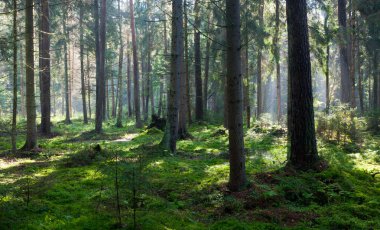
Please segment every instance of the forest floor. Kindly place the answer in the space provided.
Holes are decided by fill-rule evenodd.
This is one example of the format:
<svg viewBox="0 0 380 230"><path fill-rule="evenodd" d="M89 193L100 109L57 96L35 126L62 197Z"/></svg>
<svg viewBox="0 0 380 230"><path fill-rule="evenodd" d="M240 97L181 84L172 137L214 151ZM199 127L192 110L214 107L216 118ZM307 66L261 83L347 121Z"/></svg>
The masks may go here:
<svg viewBox="0 0 380 230"><path fill-rule="evenodd" d="M136 130L131 122L120 129L113 127L114 121L106 122L103 135L91 132L94 124L84 125L76 119L70 126L55 121L53 130L56 135L51 138L40 138L39 143L42 152L13 156L5 151L10 148L10 138L0 134L0 229L113 229L121 226L127 229L167 229L364 229L380 229L380 175L373 174L380 171L380 136L374 136L362 131L360 143L352 144L329 143L318 140L319 153L329 162L330 167L326 171L296 173L284 169L287 149L285 133L274 127L257 127L244 131L247 156L247 175L250 183L246 191L232 194L226 187L229 172L227 144L227 135L221 125L207 124L194 124L189 128L193 139L178 141L178 152L174 156L160 148L159 143L163 134L159 129ZM20 133L18 145L22 147L24 135Z"/></svg>

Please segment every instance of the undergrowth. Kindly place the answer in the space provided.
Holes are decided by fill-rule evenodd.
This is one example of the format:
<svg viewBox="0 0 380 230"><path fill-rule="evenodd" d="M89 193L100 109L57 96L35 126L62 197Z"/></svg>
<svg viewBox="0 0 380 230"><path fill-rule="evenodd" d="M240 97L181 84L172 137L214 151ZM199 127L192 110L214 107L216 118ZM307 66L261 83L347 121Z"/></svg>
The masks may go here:
<svg viewBox="0 0 380 230"><path fill-rule="evenodd" d="M191 139L179 141L177 155L172 155L158 145L164 133L158 129L136 130L131 122L124 124L124 128L116 128L112 120L105 124L104 133L98 134L92 133L93 123L84 126L79 120L74 120L72 124L54 123L54 132L60 135L50 138L41 138L39 144L43 151L32 158L19 158L3 153L0 159L0 229L110 229L114 228L133 229L336 229L380 229L380 189L379 176L373 173L379 170L379 138L360 130L360 148L349 149L344 145L319 139L319 152L329 163L330 167L321 173L309 172L297 173L283 169L286 162L286 130L260 121L256 122L251 129L245 131L245 138L249 187L244 191L232 194L226 186L229 172L228 159L228 132L218 125L210 124L196 124L190 127ZM9 148L9 137L3 134L0 138L1 151ZM23 135L20 131L18 146L22 145Z"/></svg>

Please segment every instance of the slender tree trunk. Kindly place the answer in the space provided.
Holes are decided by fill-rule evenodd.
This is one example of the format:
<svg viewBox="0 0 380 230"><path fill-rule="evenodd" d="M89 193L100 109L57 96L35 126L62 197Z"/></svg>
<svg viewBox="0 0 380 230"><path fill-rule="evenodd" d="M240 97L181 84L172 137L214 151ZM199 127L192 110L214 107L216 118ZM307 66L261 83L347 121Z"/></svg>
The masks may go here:
<svg viewBox="0 0 380 230"><path fill-rule="evenodd" d="M182 0L173 0L172 3L172 40L171 63L171 73L168 92L168 100L167 104L168 108L167 115L167 123L165 133L163 139L161 143L164 147L168 148L172 153L176 153L176 144L178 132L178 122L179 100L179 96L180 84L183 73L183 40L183 11Z"/></svg>
<svg viewBox="0 0 380 230"><path fill-rule="evenodd" d="M226 6L227 50L227 90L226 92L228 96L228 118L229 140L230 172L229 185L230 191L237 191L243 189L246 183L245 164L244 142L243 133L243 96L242 85L241 62L240 26L240 4L239 0L226 0Z"/></svg>
<svg viewBox="0 0 380 230"><path fill-rule="evenodd" d="M83 0L81 0L80 5L80 15L79 19L80 33L80 54L81 82L82 105L83 107L83 120L84 124L87 124L88 122L87 114L86 95L85 79L84 60L84 43L83 32L84 34L83 27L83 21L84 11Z"/></svg>
<svg viewBox="0 0 380 230"><path fill-rule="evenodd" d="M277 119L279 123L281 120L282 113L281 106L281 78L280 57L279 37L280 23L280 1L276 0L276 20L276 24L274 42L274 49L276 65L276 85L277 105Z"/></svg>
<svg viewBox="0 0 380 230"><path fill-rule="evenodd" d="M358 75L358 81L359 99L359 106L361 115L363 115L365 111L364 106L364 95L363 78L361 69L362 61L362 60L360 56L360 43L358 38L357 43L357 57L358 69L357 67Z"/></svg>
<svg viewBox="0 0 380 230"><path fill-rule="evenodd" d="M96 67L96 89L95 110L95 131L97 132L101 132L102 130L103 113L104 101L102 97L104 97L104 95L100 95L100 67L101 69L100 62L101 55L100 52L100 48L99 27L99 5L98 0L94 0L94 29L95 45Z"/></svg>
<svg viewBox="0 0 380 230"><path fill-rule="evenodd" d="M133 0L129 0L130 8L131 26L132 42L133 58L133 62L134 82L134 107L136 124L136 128L141 128L142 126L142 122L141 120L140 109L139 84L139 76L138 63L137 46L135 28L135 20L134 15Z"/></svg>
<svg viewBox="0 0 380 230"><path fill-rule="evenodd" d="M356 73L355 66L356 68L355 61L355 39L356 41L355 34L355 13L352 8L352 0L350 0L350 11L349 15L350 31L348 38L349 42L348 46L349 54L349 68L350 88L350 104L351 108L355 108L356 106L355 93L355 71Z"/></svg>
<svg viewBox="0 0 380 230"><path fill-rule="evenodd" d="M194 63L195 71L195 91L196 95L195 112L195 119L199 121L204 119L203 118L203 100L202 91L201 60L201 48L200 29L201 21L199 13L200 15L200 9L199 0L195 0L195 4L194 8L195 14L195 19L194 26L195 24L194 33L194 51L195 65Z"/></svg>
<svg viewBox="0 0 380 230"><path fill-rule="evenodd" d="M124 49L122 34L122 20L123 20L120 7L120 1L122 0L118 0L118 4L119 30L119 51L118 80L118 110L116 126L117 127L121 128L122 126L123 102L123 83L122 85L123 79L123 72L122 74L123 68L123 47Z"/></svg>
<svg viewBox="0 0 380 230"><path fill-rule="evenodd" d="M87 83L88 105L89 118L91 119L92 114L91 109L91 91L90 74L90 67L89 56L89 52L88 49L86 54L87 64L87 68L86 66L87 72Z"/></svg>
<svg viewBox="0 0 380 230"><path fill-rule="evenodd" d="M288 164L297 169L305 170L315 168L318 161L318 157L315 133L312 86L311 69L308 33L306 0L286 0L287 8L288 42L288 56L289 80L288 93L288 134L290 146Z"/></svg>
<svg viewBox="0 0 380 230"><path fill-rule="evenodd" d="M20 68L20 109L21 115L24 119L26 115L25 108L25 88L24 90L25 85L24 72L24 61L23 46L21 42L20 41L19 56L20 64L19 62ZM19 32L21 33L21 28Z"/></svg>
<svg viewBox="0 0 380 230"><path fill-rule="evenodd" d="M68 66L68 50L67 43L69 38L66 26L67 13L67 9L65 9L63 20L63 33L65 38L64 41L64 70L65 92L65 122L66 124L70 124L71 122L70 116L70 112L69 105L70 107L69 98L69 85Z"/></svg>
<svg viewBox="0 0 380 230"><path fill-rule="evenodd" d="M189 125L192 123L191 108L190 88L190 83L189 64L189 56L188 37L188 20L187 1L185 0L184 3L184 53L184 66L186 86L186 104L187 118ZM165 28L165 34L166 32L166 26ZM165 49L167 50L166 46Z"/></svg>
<svg viewBox="0 0 380 230"><path fill-rule="evenodd" d="M49 35L50 31L49 12L49 7L48 0L42 0L41 3L40 35L41 39L40 44L40 77L41 75L40 83L41 81L40 88L40 93L41 115L41 135L49 135L51 132L51 126L50 122L51 116L51 111L50 78L51 80L50 73L50 40Z"/></svg>
<svg viewBox="0 0 380 230"><path fill-rule="evenodd" d="M102 113L104 112L105 106L105 101L104 103L105 95L105 85L106 81L105 72L105 59L106 39L106 0L101 0L101 1L99 28L99 75L97 79L97 84L96 107L96 111L95 132L102 132L102 122L105 118Z"/></svg>
<svg viewBox="0 0 380 230"><path fill-rule="evenodd" d="M340 30L340 40L339 44L340 54L340 59L341 81L341 99L342 103L349 103L350 101L350 85L348 60L347 43L347 25L346 4L346 0L338 0L338 18Z"/></svg>
<svg viewBox="0 0 380 230"><path fill-rule="evenodd" d="M111 73L111 98L112 106L111 117L114 118L116 117L116 110L115 89L115 84L114 77L113 73ZM110 71L112 72L112 70Z"/></svg>
<svg viewBox="0 0 380 230"><path fill-rule="evenodd" d="M326 112L328 115L330 108L330 70L329 66L330 60L330 45L327 45L326 50L326 68L325 72L326 82Z"/></svg>
<svg viewBox="0 0 380 230"><path fill-rule="evenodd" d="M17 35L18 37L17 28L17 1L13 0L13 103L12 124L12 153L16 155L17 147L17 97L17 46Z"/></svg>
<svg viewBox="0 0 380 230"><path fill-rule="evenodd" d="M128 51L127 56L127 88L128 106L128 117L130 117L130 119L133 115L131 100L131 75L130 64L131 66L130 59L130 54Z"/></svg>
<svg viewBox="0 0 380 230"><path fill-rule="evenodd" d="M262 36L262 34L259 39L260 40L258 49L257 60L257 117L261 116L263 112L263 99L262 80L262 47L264 42ZM264 4L265 4L263 0L260 0L259 13L259 25L261 29L264 25Z"/></svg>
<svg viewBox="0 0 380 230"><path fill-rule="evenodd" d="M211 46L209 37L208 39L207 37L206 48L205 67L205 74L203 88L203 110L207 115L208 99L208 86L209 78L210 54L210 46ZM210 29L211 17L209 17L208 20L208 26L207 33L210 34Z"/></svg>
<svg viewBox="0 0 380 230"><path fill-rule="evenodd" d="M35 92L34 75L34 46L33 39L34 35L33 10L33 0L26 0L25 9L25 43L26 77L26 101L27 123L26 142L23 148L25 150L34 150L37 146L36 116Z"/></svg>

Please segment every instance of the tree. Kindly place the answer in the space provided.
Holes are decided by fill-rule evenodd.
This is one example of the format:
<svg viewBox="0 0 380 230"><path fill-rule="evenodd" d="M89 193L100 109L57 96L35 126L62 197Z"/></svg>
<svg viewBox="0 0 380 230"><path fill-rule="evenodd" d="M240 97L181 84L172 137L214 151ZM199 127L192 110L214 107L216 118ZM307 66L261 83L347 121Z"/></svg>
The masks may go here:
<svg viewBox="0 0 380 230"><path fill-rule="evenodd" d="M102 123L104 118L105 118L104 114L105 106L105 57L106 39L106 0L101 0L100 17L99 23L98 56L99 59L97 64L99 64L98 72L96 82L96 107L95 130L97 132L102 132ZM97 0L95 0L95 15L98 10L97 5Z"/></svg>
<svg viewBox="0 0 380 230"><path fill-rule="evenodd" d="M86 97L85 77L84 62L84 40L83 36L84 32L83 23L84 12L84 8L83 4L84 4L83 0L81 0L79 4L80 10L79 8L80 14L79 18L80 36L80 61L81 81L81 88L82 100L83 116L83 120L84 124L87 124L88 122L87 112Z"/></svg>
<svg viewBox="0 0 380 230"><path fill-rule="evenodd" d="M67 43L69 39L67 28L67 6L64 10L63 17L63 25L64 45L64 72L65 90L64 88L65 96L65 122L66 124L70 124L71 123L70 114L70 110L69 93L69 89L68 62L68 50Z"/></svg>
<svg viewBox="0 0 380 230"><path fill-rule="evenodd" d="M183 54L184 50L183 46L183 13L182 0L172 0L172 30L171 53L171 72L169 84L168 94L167 117L167 121L165 133L161 143L165 148L169 149L172 153L176 153L176 143L178 136L178 119L180 88L180 84L182 76L183 60Z"/></svg>
<svg viewBox="0 0 380 230"><path fill-rule="evenodd" d="M318 161L318 157L315 133L312 86L311 81L311 69L308 34L307 13L306 0L286 0L287 12L288 40L288 67L289 71L288 96L288 135L290 147L288 157L288 164L297 169L306 170L315 167Z"/></svg>
<svg viewBox="0 0 380 230"><path fill-rule="evenodd" d="M13 154L15 154L17 150L16 140L17 136L17 129L16 131L17 125L17 1L13 0L13 101L12 122L12 150Z"/></svg>
<svg viewBox="0 0 380 230"><path fill-rule="evenodd" d="M50 40L49 35L50 31L49 12L49 5L48 0L42 0L40 6L41 10L40 27L40 58L39 62L40 74L40 93L41 115L41 135L49 135L51 131L51 127L50 123L51 117L51 100L50 87L51 83L50 70Z"/></svg>
<svg viewBox="0 0 380 230"><path fill-rule="evenodd" d="M264 111L263 101L262 78L262 48L264 44L263 34L260 34L259 37L258 47L257 62L257 117L260 117ZM260 0L259 3L259 24L260 28L264 28L264 7L265 3L264 0Z"/></svg>
<svg viewBox="0 0 380 230"><path fill-rule="evenodd" d="M242 85L241 62L240 25L240 0L226 0L226 22L227 66L227 91L226 93L228 97L228 118L229 140L230 170L229 187L231 191L236 191L241 190L246 183L245 166L244 141L243 134L243 98Z"/></svg>
<svg viewBox="0 0 380 230"><path fill-rule="evenodd" d="M340 54L341 86L341 101L344 103L349 103L350 101L350 90L351 86L350 85L348 60L347 43L347 25L346 4L346 0L338 0L338 18L340 30L340 39L339 44Z"/></svg>
<svg viewBox="0 0 380 230"><path fill-rule="evenodd" d="M282 114L281 113L281 78L280 57L279 37L280 23L280 1L276 0L275 5L276 3L275 16L275 34L273 39L274 41L274 54L276 66L276 86L277 106L277 119L280 123Z"/></svg>
<svg viewBox="0 0 380 230"><path fill-rule="evenodd" d="M137 44L136 40L135 23L133 0L129 0L130 10L131 24L130 22L131 29L132 41L133 61L134 84L134 110L135 114L136 128L141 128L142 124L140 112L140 108L139 85L139 74L138 63Z"/></svg>
<svg viewBox="0 0 380 230"><path fill-rule="evenodd" d="M116 127L122 127L122 120L123 104L122 102L123 96L122 92L123 88L122 79L123 55L123 48L122 29L122 17L120 7L120 1L122 0L118 0L118 7L119 27L119 54L118 73L118 109L117 118Z"/></svg>
<svg viewBox="0 0 380 230"><path fill-rule="evenodd" d="M26 100L27 124L26 141L23 150L32 150L37 148L37 142L36 119L36 106L35 102L34 65L34 45L33 41L34 35L33 4L33 0L26 0L25 9L25 42L26 80Z"/></svg>
<svg viewBox="0 0 380 230"><path fill-rule="evenodd" d="M203 106L202 85L202 79L201 72L202 74L201 63L201 50L200 27L201 23L200 14L200 7L199 0L195 0L195 4L194 8L195 14L195 19L194 26L195 24L194 33L194 53L195 65L194 63L195 71L195 91L196 95L195 112L195 119L199 121L199 120L203 120Z"/></svg>

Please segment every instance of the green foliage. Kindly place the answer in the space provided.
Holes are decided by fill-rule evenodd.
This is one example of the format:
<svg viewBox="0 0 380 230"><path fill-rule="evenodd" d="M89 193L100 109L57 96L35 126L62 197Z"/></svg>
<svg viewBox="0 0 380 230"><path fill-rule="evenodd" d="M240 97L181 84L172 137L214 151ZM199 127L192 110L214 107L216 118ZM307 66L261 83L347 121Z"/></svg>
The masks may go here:
<svg viewBox="0 0 380 230"><path fill-rule="evenodd" d="M113 121L105 124L104 133L99 135L90 132L94 124L83 125L80 120L73 120L73 124L54 123L54 132L61 134L51 139L42 139L38 142L43 148L43 152L32 158L15 159L7 163L0 157L0 226L7 228L26 229L107 229L114 228L117 222L115 178L118 167L119 196L123 228L133 229L133 214L135 210L137 229L284 229L289 228L310 229L338 229L342 228L359 229L379 228L379 211L380 197L378 191L379 181L366 171L367 165L373 165L372 171L378 169L376 162L379 138L363 135L362 156L350 154L341 146L321 141L319 147L321 155L330 162L330 168L320 173L305 172L296 174L282 169L286 158L286 134L275 135L281 128L270 124L258 132L254 128L247 130L245 138L247 153L247 164L248 178L251 183L247 190L239 193L230 193L226 188L229 173L228 160L222 153L227 153L228 136L222 126L208 124L202 125L198 124L188 127L194 138L178 142L178 155L171 155L158 146L163 133L156 129L141 131L134 128L129 122L126 129L118 129L113 126ZM2 138L0 144L6 143L8 139ZM98 143L101 147L101 151L95 150Z"/></svg>
<svg viewBox="0 0 380 230"><path fill-rule="evenodd" d="M321 113L317 114L317 132L318 136L325 140L330 141L335 141L339 143L353 143L359 139L358 133L358 129L363 126L363 125L355 115L355 110L350 108L349 105L342 105L344 104L331 107L329 114Z"/></svg>

